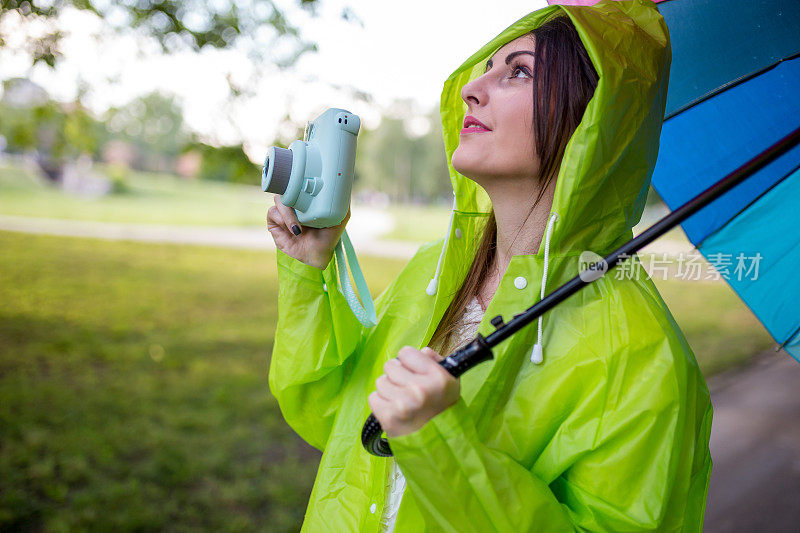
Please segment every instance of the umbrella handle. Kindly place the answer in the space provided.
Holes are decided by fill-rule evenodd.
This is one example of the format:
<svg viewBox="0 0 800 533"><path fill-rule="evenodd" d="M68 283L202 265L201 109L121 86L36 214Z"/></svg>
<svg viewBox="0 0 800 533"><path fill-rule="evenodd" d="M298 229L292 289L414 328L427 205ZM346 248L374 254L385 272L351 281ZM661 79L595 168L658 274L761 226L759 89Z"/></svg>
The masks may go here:
<svg viewBox="0 0 800 533"><path fill-rule="evenodd" d="M457 378L471 368L482 362L494 358L491 349L483 336L478 334L472 342L438 362L444 368L453 376ZM362 444L369 453L382 457L389 457L393 455L387 439L381 437L382 427L372 412L368 417L362 429L361 438Z"/></svg>

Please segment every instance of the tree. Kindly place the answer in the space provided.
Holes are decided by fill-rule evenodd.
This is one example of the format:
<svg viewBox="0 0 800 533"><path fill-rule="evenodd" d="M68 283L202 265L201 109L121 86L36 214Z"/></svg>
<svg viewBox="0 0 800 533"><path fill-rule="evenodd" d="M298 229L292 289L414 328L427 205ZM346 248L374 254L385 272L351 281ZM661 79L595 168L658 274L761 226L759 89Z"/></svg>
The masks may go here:
<svg viewBox="0 0 800 533"><path fill-rule="evenodd" d="M199 178L218 181L226 181L247 184L259 184L261 179L261 168L250 161L240 145L216 147L197 142L186 146L186 151L195 151L199 152L201 159Z"/></svg>
<svg viewBox="0 0 800 533"><path fill-rule="evenodd" d="M24 24L43 23L49 29L42 34L28 36L26 46L33 64L42 62L54 67L61 55L60 44L64 33L55 22L62 10L69 7L94 13L117 31L139 30L155 39L166 52L190 49L196 51L206 46L223 49L248 41L253 44L258 33L269 26L275 31L275 39L269 44L272 48L278 42L294 45L285 57L276 59L275 64L280 67L289 67L305 52L317 49L316 44L303 39L299 29L292 24L272 0L260 0L255 2L239 3L229 0L218 2L207 2L203 0L123 0L112 2L93 0L3 0L0 6L0 22L11 14ZM318 0L297 0L299 6L314 17L317 13ZM249 51L255 60L259 56L262 43L257 47L251 45ZM352 16L346 7L341 18ZM6 42L5 36L0 33L0 47Z"/></svg>
<svg viewBox="0 0 800 533"><path fill-rule="evenodd" d="M59 179L65 162L74 159L83 154L96 156L102 139L105 134L104 128L77 99L73 102L64 104L50 100L44 91L38 92L35 85L24 79L14 78L3 83L4 91L3 98L0 102L0 134L4 136L8 144L8 150L20 152L35 151L37 162L47 177L55 181Z"/></svg>
<svg viewBox="0 0 800 533"><path fill-rule="evenodd" d="M270 65L283 70L295 64L302 54L317 50L317 44L305 39L300 30L286 15L287 9L278 7L274 0L220 0L213 2L202 0L122 0L110 2L103 0L3 0L0 4L0 47L7 47L12 31L16 41L23 35L23 44L15 51L27 55L32 66L40 63L55 67L61 56L61 40L71 28L64 28L60 18L61 13L70 9L94 14L102 20L106 29L119 34L134 33L137 37L148 36L159 44L165 53L191 50L198 51L205 48L232 49L246 53L252 67L246 79L234 80L230 72L225 77L230 90L227 106L231 106L234 101L254 96L260 80L270 70L263 67ZM293 0L307 15L316 16L321 0ZM351 23L363 24L351 8L344 6L340 13L340 18ZM354 91L357 96L368 99L369 95ZM291 123L287 116L284 122Z"/></svg>
<svg viewBox="0 0 800 533"><path fill-rule="evenodd" d="M447 199L451 193L451 189L437 110L430 111L425 116L430 124L427 133L420 136L410 135L406 119L414 113L409 102L397 102L393 107L398 108L382 114L380 125L373 130L363 129L359 134L355 173L355 189L360 190L370 190L384 192L395 201L433 201Z"/></svg>
<svg viewBox="0 0 800 533"><path fill-rule="evenodd" d="M155 91L137 98L122 107L109 109L106 114L106 123L112 138L124 141L134 147L138 155L135 165L137 168L151 170L171 170L173 159L180 154L189 139L189 135L184 127L182 107L176 97Z"/></svg>

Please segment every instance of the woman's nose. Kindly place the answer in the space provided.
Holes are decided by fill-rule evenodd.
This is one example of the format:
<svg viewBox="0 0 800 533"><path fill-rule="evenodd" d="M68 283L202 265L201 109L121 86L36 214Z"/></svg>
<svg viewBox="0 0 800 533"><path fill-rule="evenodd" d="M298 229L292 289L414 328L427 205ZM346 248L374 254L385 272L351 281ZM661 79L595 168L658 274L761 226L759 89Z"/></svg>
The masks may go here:
<svg viewBox="0 0 800 533"><path fill-rule="evenodd" d="M462 99L469 105L485 105L487 100L487 96L484 85L485 74L469 82L462 87L461 94Z"/></svg>

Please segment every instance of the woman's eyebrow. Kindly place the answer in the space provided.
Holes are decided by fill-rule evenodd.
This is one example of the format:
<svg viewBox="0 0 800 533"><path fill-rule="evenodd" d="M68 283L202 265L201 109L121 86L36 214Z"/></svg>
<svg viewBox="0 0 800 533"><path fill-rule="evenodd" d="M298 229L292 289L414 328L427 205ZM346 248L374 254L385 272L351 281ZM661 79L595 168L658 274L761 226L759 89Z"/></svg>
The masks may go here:
<svg viewBox="0 0 800 533"><path fill-rule="evenodd" d="M533 51L525 50L521 50L517 51L511 53L506 57L505 62L507 66L510 63L512 59L519 55L526 54L536 57ZM492 59L488 59L486 66L485 73L494 65Z"/></svg>

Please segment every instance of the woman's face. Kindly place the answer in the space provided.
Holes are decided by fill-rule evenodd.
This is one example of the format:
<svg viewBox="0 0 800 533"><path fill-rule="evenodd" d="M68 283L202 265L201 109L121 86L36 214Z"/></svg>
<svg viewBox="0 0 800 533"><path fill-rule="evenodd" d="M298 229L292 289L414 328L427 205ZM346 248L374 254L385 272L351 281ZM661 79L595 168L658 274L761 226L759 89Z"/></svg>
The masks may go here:
<svg viewBox="0 0 800 533"><path fill-rule="evenodd" d="M452 157L452 164L457 171L484 186L491 181L534 177L538 175L540 162L535 150L532 128L532 77L534 58L533 54L535 41L532 35L527 34L504 45L487 63L486 73L462 87L461 95L468 107L464 125L468 126L472 116L489 129L470 127L461 130L459 144Z"/></svg>

